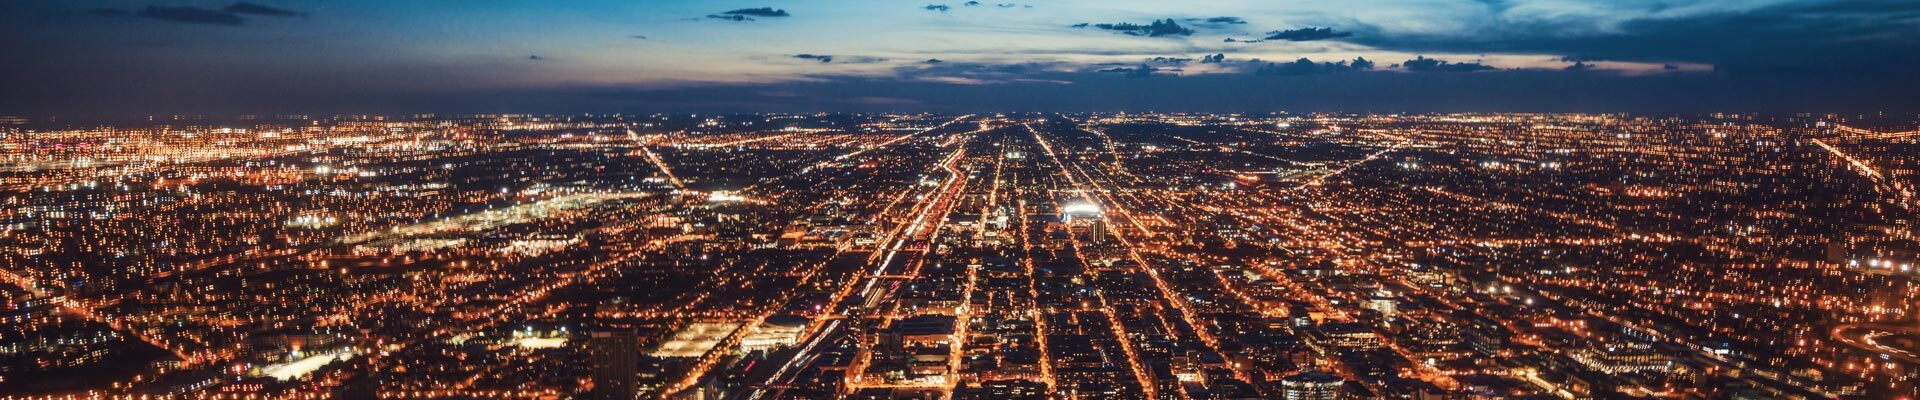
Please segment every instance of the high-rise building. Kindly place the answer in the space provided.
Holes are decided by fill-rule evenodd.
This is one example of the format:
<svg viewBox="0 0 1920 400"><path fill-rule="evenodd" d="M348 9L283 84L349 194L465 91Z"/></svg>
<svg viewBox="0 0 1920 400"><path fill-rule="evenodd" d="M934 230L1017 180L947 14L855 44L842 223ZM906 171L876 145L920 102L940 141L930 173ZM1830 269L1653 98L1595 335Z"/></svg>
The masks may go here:
<svg viewBox="0 0 1920 400"><path fill-rule="evenodd" d="M1326 372L1307 371L1283 378L1281 382L1284 400L1337 400L1341 398L1341 391L1344 381L1341 377Z"/></svg>
<svg viewBox="0 0 1920 400"><path fill-rule="evenodd" d="M592 367L593 398L597 400L632 400L638 396L638 368L640 352L637 334L630 330L602 330L592 332L588 344Z"/></svg>
<svg viewBox="0 0 1920 400"><path fill-rule="evenodd" d="M1397 299L1394 293L1388 290L1383 289L1376 291L1376 293L1368 298L1364 304L1365 308L1379 312L1384 319L1392 319L1395 315L1397 307Z"/></svg>

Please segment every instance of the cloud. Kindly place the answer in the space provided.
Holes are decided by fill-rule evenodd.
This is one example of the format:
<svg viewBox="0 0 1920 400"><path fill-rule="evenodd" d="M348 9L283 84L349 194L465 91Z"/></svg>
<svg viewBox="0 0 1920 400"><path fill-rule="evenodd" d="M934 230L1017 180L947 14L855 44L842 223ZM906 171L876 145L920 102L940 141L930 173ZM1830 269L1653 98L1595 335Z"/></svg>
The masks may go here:
<svg viewBox="0 0 1920 400"><path fill-rule="evenodd" d="M1203 64L1216 64L1224 62L1224 53L1217 53L1213 55L1203 56L1200 62Z"/></svg>
<svg viewBox="0 0 1920 400"><path fill-rule="evenodd" d="M1175 65L1183 65L1193 60L1192 58L1177 58L1171 57L1159 56L1148 59L1147 61L1151 63L1157 63Z"/></svg>
<svg viewBox="0 0 1920 400"><path fill-rule="evenodd" d="M1304 28L1276 31L1269 32L1264 40L1311 41L1342 38L1353 36L1351 32L1338 32L1330 28L1305 27Z"/></svg>
<svg viewBox="0 0 1920 400"><path fill-rule="evenodd" d="M1007 84L1019 82L1033 82L1057 84L1071 84L1054 76L1083 66L1057 62L1029 62L1008 64L992 63L980 63L960 61L936 61L931 59L921 63L902 64L893 70L895 78L910 81L973 85Z"/></svg>
<svg viewBox="0 0 1920 400"><path fill-rule="evenodd" d="M1157 20L1145 25L1129 23L1113 23L1091 24L1092 27L1105 30L1115 31L1134 36L1152 37L1175 36L1189 36L1195 32L1191 29L1183 27L1169 17L1168 19ZM1071 25L1075 28L1084 28L1090 24L1084 23Z"/></svg>
<svg viewBox="0 0 1920 400"><path fill-rule="evenodd" d="M822 54L810 54L804 53L793 55L795 59L811 60L823 63L833 63L837 61L841 64L864 64L885 62L890 60L885 58L862 56L838 56Z"/></svg>
<svg viewBox="0 0 1920 400"><path fill-rule="evenodd" d="M1293 62L1285 63L1265 63L1253 72L1257 75L1292 76L1311 75L1350 72L1367 71L1373 69L1375 63L1364 58L1357 58L1351 61L1327 62L1315 62L1307 58L1301 58Z"/></svg>
<svg viewBox="0 0 1920 400"><path fill-rule="evenodd" d="M1574 63L1562 69L1568 71L1584 71L1592 69L1596 67L1592 64L1589 64L1583 61L1576 60Z"/></svg>
<svg viewBox="0 0 1920 400"><path fill-rule="evenodd" d="M1194 22L1211 25L1238 25L1247 23L1245 20L1239 17L1227 16L1217 16L1219 17L1203 18L1190 18L1185 20L1190 22Z"/></svg>
<svg viewBox="0 0 1920 400"><path fill-rule="evenodd" d="M629 38L636 39L645 40L649 39L648 36L642 35L630 35Z"/></svg>
<svg viewBox="0 0 1920 400"><path fill-rule="evenodd" d="M237 2L220 9L211 9L187 6L162 6L150 5L137 11L108 8L95 8L85 11L90 15L106 17L120 17L129 16L171 22L214 25L236 26L243 25L245 21L244 15L279 17L304 17L307 13L246 2Z"/></svg>
<svg viewBox="0 0 1920 400"><path fill-rule="evenodd" d="M236 2L222 9L227 13L281 17L302 17L308 15L304 12L302 12L246 2Z"/></svg>
<svg viewBox="0 0 1920 400"><path fill-rule="evenodd" d="M1544 12L1538 7L1493 8L1473 17L1477 21L1443 33L1409 31L1392 21L1356 21L1352 29L1365 33L1344 41L1390 51L1471 54L1551 54L1572 56L1584 61L1620 61L1674 65L1709 64L1715 73L1774 79L1805 79L1824 76L1871 77L1920 86L1920 75L1912 74L1912 66L1920 63L1920 25L1920 2L1899 0L1803 0L1793 1L1705 3L1713 5L1681 8L1631 6L1632 2L1610 3L1572 14Z"/></svg>
<svg viewBox="0 0 1920 400"><path fill-rule="evenodd" d="M715 14L706 15L706 18L739 22L756 21L756 17L771 17L775 18L792 16L785 9L776 9L769 7L759 7L757 8L745 8L732 10Z"/></svg>
<svg viewBox="0 0 1920 400"><path fill-rule="evenodd" d="M1349 65L1351 69L1360 70L1369 70L1374 69L1376 64L1374 62L1363 57L1356 57Z"/></svg>
<svg viewBox="0 0 1920 400"><path fill-rule="evenodd" d="M231 12L193 7L148 6L133 15L138 17L172 22L235 26L242 25L244 21L241 17Z"/></svg>
<svg viewBox="0 0 1920 400"><path fill-rule="evenodd" d="M789 17L790 15L785 9L776 9L769 7L760 7L758 8L749 8L737 9L720 13L718 15L731 15L761 17Z"/></svg>
<svg viewBox="0 0 1920 400"><path fill-rule="evenodd" d="M1146 78L1154 76L1159 69L1145 64L1141 64L1136 67L1116 67L1098 70L1095 72L1106 73L1116 73L1127 78Z"/></svg>
<svg viewBox="0 0 1920 400"><path fill-rule="evenodd" d="M943 4L935 4L933 5L928 5L924 7L927 10L942 12L946 12L950 10L950 6Z"/></svg>
<svg viewBox="0 0 1920 400"><path fill-rule="evenodd" d="M1493 67L1477 62L1454 63L1442 60L1418 56L1414 59L1405 61L1401 65L1405 70L1415 72L1469 72L1495 69Z"/></svg>
<svg viewBox="0 0 1920 400"><path fill-rule="evenodd" d="M541 56L537 55L531 55L527 58L530 60L539 61L543 61L546 59Z"/></svg>
<svg viewBox="0 0 1920 400"><path fill-rule="evenodd" d="M968 1L964 3L963 2L963 6L967 6L970 7L975 6L979 6L981 3L978 1Z"/></svg>
<svg viewBox="0 0 1920 400"><path fill-rule="evenodd" d="M929 82L936 82L952 84L967 85L980 85L998 83L994 81L989 81L976 78L948 76L926 76L915 78L915 80Z"/></svg>
<svg viewBox="0 0 1920 400"><path fill-rule="evenodd" d="M932 64L944 63L944 61L937 58L931 58L924 61L925 63Z"/></svg>

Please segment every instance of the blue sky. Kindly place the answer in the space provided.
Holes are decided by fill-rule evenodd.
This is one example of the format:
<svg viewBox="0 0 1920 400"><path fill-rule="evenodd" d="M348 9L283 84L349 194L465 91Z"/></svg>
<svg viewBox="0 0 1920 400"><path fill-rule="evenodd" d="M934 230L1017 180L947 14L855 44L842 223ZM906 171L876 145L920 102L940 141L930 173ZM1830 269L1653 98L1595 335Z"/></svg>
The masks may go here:
<svg viewBox="0 0 1920 400"><path fill-rule="evenodd" d="M19 0L0 3L0 22L13 27L0 41L16 57L0 65L0 79L14 89L0 95L0 114L133 115L150 113L413 112L1181 110L1185 111L1857 111L1914 109L1920 45L1920 2L1888 0L1684 0L1148 1L1039 0L1027 2L901 1L418 1L278 0L60 1ZM1123 25L1169 21L1178 27L1157 34ZM779 13L730 11L765 7Z"/></svg>

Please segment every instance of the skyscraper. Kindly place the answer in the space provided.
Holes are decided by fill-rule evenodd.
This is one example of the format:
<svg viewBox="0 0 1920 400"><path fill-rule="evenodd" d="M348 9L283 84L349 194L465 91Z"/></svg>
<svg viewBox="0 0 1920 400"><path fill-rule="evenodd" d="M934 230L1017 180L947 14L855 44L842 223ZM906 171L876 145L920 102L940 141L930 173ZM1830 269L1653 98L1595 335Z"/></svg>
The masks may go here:
<svg viewBox="0 0 1920 400"><path fill-rule="evenodd" d="M593 398L599 400L631 400L637 397L637 379L639 358L638 337L633 331L621 329L595 331L591 333L588 345L592 366Z"/></svg>

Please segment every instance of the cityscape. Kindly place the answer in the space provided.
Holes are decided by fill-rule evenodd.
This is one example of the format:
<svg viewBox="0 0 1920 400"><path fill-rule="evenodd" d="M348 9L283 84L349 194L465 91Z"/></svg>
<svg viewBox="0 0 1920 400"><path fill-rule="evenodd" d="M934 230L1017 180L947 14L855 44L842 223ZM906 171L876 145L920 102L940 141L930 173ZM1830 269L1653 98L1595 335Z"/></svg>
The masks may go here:
<svg viewBox="0 0 1920 400"><path fill-rule="evenodd" d="M1920 0L574 0L0 0L0 351L1 400L1920 400L1920 67Z"/></svg>
<svg viewBox="0 0 1920 400"><path fill-rule="evenodd" d="M413 399L417 398L660 399L1459 399L1463 398L1892 399L1920 396L1920 244L1915 243L1920 117L1884 115L1771 115L1196 113L813 113L164 117L108 125L17 121L0 131L5 324L0 336L0 398Z"/></svg>

